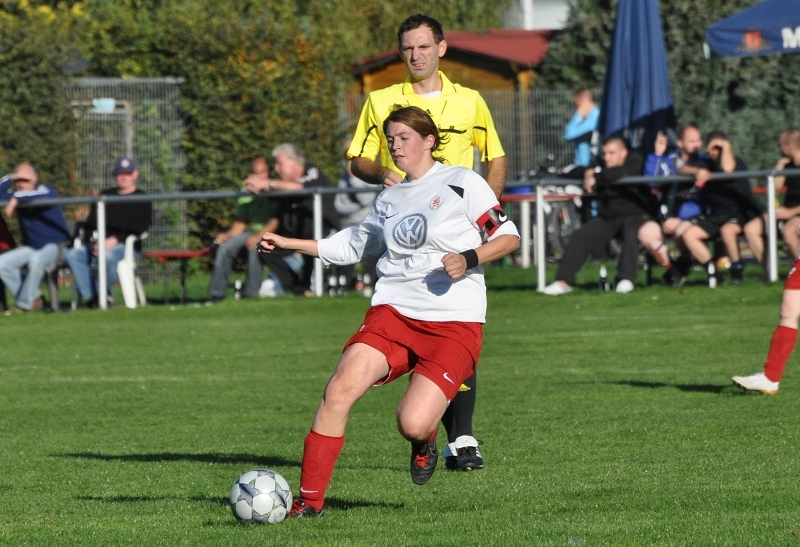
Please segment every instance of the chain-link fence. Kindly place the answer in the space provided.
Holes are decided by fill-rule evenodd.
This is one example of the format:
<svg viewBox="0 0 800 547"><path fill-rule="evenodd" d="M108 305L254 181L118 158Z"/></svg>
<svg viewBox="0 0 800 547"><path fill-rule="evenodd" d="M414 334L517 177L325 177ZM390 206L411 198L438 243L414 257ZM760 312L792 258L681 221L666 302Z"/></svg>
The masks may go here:
<svg viewBox="0 0 800 547"><path fill-rule="evenodd" d="M148 193L169 193L179 191L184 159L181 145L183 126L180 110L180 79L172 78L75 78L68 84L66 92L72 104L77 123L77 180L81 192L87 194L114 186L112 171L118 158L125 156L132 158L140 172L138 187ZM158 249L187 248L188 231L185 202L155 202L149 237L144 244L145 248ZM154 272L141 269L146 280L152 280ZM73 213L79 217L86 212L82 210Z"/></svg>

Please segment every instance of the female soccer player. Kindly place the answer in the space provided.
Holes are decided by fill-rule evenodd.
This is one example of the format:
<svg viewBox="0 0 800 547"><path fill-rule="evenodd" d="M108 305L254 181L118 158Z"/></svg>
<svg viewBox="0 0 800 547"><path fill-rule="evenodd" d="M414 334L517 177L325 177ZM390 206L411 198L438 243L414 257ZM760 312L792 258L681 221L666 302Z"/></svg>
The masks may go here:
<svg viewBox="0 0 800 547"><path fill-rule="evenodd" d="M336 461L344 443L345 427L350 410L372 385L387 383L411 371L410 382L396 412L399 433L411 442L411 478L417 484L427 484L437 464L436 434L440 419L463 381L473 373L480 353L486 306L486 292L481 264L501 258L519 247L519 235L513 223L506 217L491 189L482 178L467 168L444 166L435 155L442 142L436 126L428 114L416 107L401 107L389 114L383 126L394 163L407 174L403 182L382 190L364 222L320 241L291 239L268 233L263 236L259 250L290 249L321 258L324 265L356 263L370 256L380 256L377 267L378 277L371 305L359 330L346 342L343 354L326 387L309 434L305 438L299 494L290 512L293 517L321 516L326 492Z"/></svg>

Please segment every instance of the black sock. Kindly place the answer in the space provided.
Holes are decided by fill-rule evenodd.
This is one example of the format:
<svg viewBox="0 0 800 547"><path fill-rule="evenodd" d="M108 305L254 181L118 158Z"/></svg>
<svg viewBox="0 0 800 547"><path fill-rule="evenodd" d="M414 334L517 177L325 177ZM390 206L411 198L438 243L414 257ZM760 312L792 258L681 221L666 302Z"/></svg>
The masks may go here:
<svg viewBox="0 0 800 547"><path fill-rule="evenodd" d="M442 420L448 435L448 442L452 443L460 436L473 436L472 425L472 420L475 406L476 394L476 373L464 381L464 385L470 389L463 391L459 391L449 406L442 418Z"/></svg>

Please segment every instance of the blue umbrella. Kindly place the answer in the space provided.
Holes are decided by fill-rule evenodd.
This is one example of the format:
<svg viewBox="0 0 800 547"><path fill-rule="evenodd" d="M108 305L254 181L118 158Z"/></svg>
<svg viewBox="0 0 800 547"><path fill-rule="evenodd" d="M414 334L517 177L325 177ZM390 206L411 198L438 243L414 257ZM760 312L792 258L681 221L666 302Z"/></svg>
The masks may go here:
<svg viewBox="0 0 800 547"><path fill-rule="evenodd" d="M710 52L723 57L735 56L744 57L782 53L791 53L800 52L800 0L767 0L709 26L706 33L706 44L711 48L706 47L706 57L710 57Z"/></svg>
<svg viewBox="0 0 800 547"><path fill-rule="evenodd" d="M665 43L662 30L657 0L620 0L612 44L606 71L600 110L599 130L603 138L618 135L627 136L633 148L641 148L646 152L652 151L657 131L674 131L675 121L672 96L670 92Z"/></svg>

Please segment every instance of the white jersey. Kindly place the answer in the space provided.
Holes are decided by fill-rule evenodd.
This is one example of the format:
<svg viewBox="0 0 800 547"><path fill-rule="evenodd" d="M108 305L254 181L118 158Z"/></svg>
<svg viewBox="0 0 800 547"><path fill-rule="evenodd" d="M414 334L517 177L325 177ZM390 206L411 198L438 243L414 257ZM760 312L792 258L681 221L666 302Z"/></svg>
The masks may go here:
<svg viewBox="0 0 800 547"><path fill-rule="evenodd" d="M366 257L382 255L377 264L378 279L371 305L389 304L404 316L417 320L440 321L485 322L486 292L482 265L471 269L461 278L453 280L445 273L442 258L449 252L457 253L480 247L484 236L491 240L504 233L519 237L516 227L504 214L493 192L482 178L471 170L461 167L443 165L437 162L422 178L387 187L376 199L368 215L361 224L341 231L329 238L319 241L319 256L325 265L357 263Z"/></svg>

